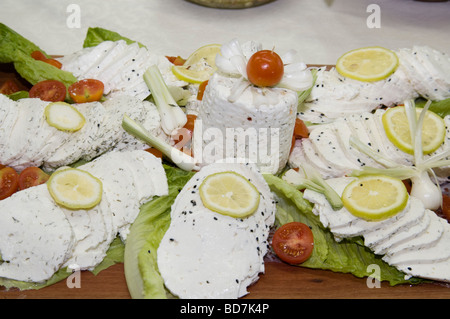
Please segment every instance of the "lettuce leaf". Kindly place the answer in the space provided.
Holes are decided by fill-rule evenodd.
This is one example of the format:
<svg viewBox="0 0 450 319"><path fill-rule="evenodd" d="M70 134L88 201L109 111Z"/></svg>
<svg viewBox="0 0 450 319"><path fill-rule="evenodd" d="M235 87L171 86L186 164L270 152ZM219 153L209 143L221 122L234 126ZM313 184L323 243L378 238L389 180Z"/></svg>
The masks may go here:
<svg viewBox="0 0 450 319"><path fill-rule="evenodd" d="M123 36L116 32L108 30L98 27L89 27L83 45L84 48L90 47L94 47L105 41L115 41L124 40L127 44L131 44L137 42L141 48L145 46L138 42Z"/></svg>
<svg viewBox="0 0 450 319"><path fill-rule="evenodd" d="M140 213L130 229L125 248L124 265L127 284L131 297L135 299L164 299L173 297L165 288L157 267L156 252L163 237L170 224L170 213L172 205L180 191L193 175L193 172L187 172L177 168L165 165L165 169L169 184L169 191L168 195L156 198L142 206Z"/></svg>
<svg viewBox="0 0 450 319"><path fill-rule="evenodd" d="M314 236L314 249L312 255L308 260L297 266L309 268L330 270L335 272L350 273L357 277L363 277L374 276L373 272L369 266L376 265L380 268L380 281L388 281L391 285L395 285L404 283L415 284L425 281L418 278L405 279L405 274L390 266L382 260L380 256L374 254L368 248L364 246L361 238L357 238L346 240L339 242L335 241L331 232L324 228L319 219L312 211L311 205L303 198L302 193L282 179L272 175L265 175L265 178L269 185L277 201L277 210L276 221L278 226L291 221L297 221L302 222L310 226Z"/></svg>
<svg viewBox="0 0 450 319"><path fill-rule="evenodd" d="M449 98L439 101L432 101L431 106L430 104L429 110L434 112L443 118L448 115L450 115L450 98ZM420 107L423 108L428 100L422 99L424 98L420 98L415 101L415 103L416 107Z"/></svg>
<svg viewBox="0 0 450 319"><path fill-rule="evenodd" d="M16 70L23 78L33 85L44 80L59 80L67 86L76 82L77 78L72 73L62 70L42 61L37 61L31 57L31 52L38 50L42 52L48 57L50 56L33 43L5 25L0 22L0 63L13 63Z"/></svg>

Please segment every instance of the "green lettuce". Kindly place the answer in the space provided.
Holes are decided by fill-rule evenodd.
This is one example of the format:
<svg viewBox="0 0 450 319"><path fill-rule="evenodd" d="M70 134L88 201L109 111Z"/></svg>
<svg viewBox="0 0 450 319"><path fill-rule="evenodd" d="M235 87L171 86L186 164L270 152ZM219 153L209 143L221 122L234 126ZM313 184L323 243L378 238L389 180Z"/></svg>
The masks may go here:
<svg viewBox="0 0 450 319"><path fill-rule="evenodd" d="M180 191L195 173L185 171L180 169L165 165L166 174L168 179L169 187L169 191L168 195L159 197L142 206L140 213L131 227L125 248L125 275L129 291L132 298L137 299L164 299L173 297L165 288L157 266L156 252L162 239L170 224L170 213L172 205Z"/></svg>
<svg viewBox="0 0 450 319"><path fill-rule="evenodd" d="M127 44L131 44L137 42L141 48L145 46L138 42L123 36L116 32L108 30L98 27L89 27L83 45L84 48L90 47L94 47L105 41L115 41L124 40Z"/></svg>
<svg viewBox="0 0 450 319"><path fill-rule="evenodd" d="M312 230L314 237L314 249L310 258L299 266L308 268L329 270L342 273L350 273L359 278L367 277L375 275L369 266L372 265L378 265L380 272L380 278L375 278L381 281L386 281L393 285L405 283L414 284L423 282L423 280L416 278L405 279L405 274L390 266L381 259L381 256L376 255L363 245L362 238L355 238L337 242L329 231L323 227L318 217L312 212L312 208L308 201L304 199L302 193L282 179L272 175L265 175L265 178L269 185L274 195L277 202L276 227L280 226L288 222L297 221L307 224Z"/></svg>
<svg viewBox="0 0 450 319"><path fill-rule="evenodd" d="M49 55L33 43L5 25L0 22L0 63L13 63L15 69L22 77L32 85L44 80L58 80L68 86L76 82L77 78L72 73L62 70L42 61L37 61L31 57L31 52L38 50L48 57Z"/></svg>

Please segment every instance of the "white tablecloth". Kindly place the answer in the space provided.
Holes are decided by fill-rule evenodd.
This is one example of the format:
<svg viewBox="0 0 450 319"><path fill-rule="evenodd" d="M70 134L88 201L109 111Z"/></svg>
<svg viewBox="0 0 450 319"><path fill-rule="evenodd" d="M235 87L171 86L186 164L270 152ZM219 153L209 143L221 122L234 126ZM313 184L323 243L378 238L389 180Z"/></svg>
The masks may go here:
<svg viewBox="0 0 450 319"><path fill-rule="evenodd" d="M0 0L0 21L34 42L49 54L67 54L81 49L88 27L101 27L112 30L144 44L149 48L163 54L187 56L201 45L212 43L224 43L234 38L244 41L255 40L263 43L264 48L275 48L279 54L291 49L296 49L303 62L314 64L334 64L341 54L351 49L364 46L379 45L393 49L417 45L428 45L450 54L450 2L422 2L411 0L278 0L260 7L238 10L215 9L199 6L183 0ZM378 27L370 28L370 22L375 22ZM380 11L370 11L374 4Z"/></svg>

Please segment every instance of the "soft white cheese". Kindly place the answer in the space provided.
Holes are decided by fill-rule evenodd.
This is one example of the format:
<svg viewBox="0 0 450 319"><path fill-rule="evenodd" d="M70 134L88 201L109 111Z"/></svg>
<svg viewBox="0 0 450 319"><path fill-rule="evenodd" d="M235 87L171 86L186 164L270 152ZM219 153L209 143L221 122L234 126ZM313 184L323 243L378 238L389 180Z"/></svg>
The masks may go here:
<svg viewBox="0 0 450 319"><path fill-rule="evenodd" d="M258 280L260 272L264 272L264 256L268 250L268 241L269 229L273 224L275 216L275 205L270 191L262 176L255 165L214 163L204 167L187 183L174 202L171 212L171 223L161 242L157 252L158 267L166 287L175 295L181 298L238 298L247 294L247 287ZM204 179L211 174L223 171L234 171L246 177L257 187L261 194L260 205L254 214L246 218L238 219L216 213L204 207L198 192L199 187Z"/></svg>
<svg viewBox="0 0 450 319"><path fill-rule="evenodd" d="M90 210L70 210L56 204L50 194L45 184L20 191L0 202L0 255L3 261L0 265L0 276L21 281L38 282L47 280L57 271L65 267L76 270L92 270L104 259L112 241L118 236L125 242L130 226L138 215L141 205L155 196L168 195L168 184L161 160L144 150L133 150L135 151L110 152L78 168L89 172L101 180L103 185L102 201Z"/></svg>
<svg viewBox="0 0 450 319"><path fill-rule="evenodd" d="M49 194L46 185L40 185L16 193L0 202L0 254L3 261L0 265L0 277L29 282L41 282L47 280L60 268L72 251L75 240L71 225L59 207L53 200Z"/></svg>
<svg viewBox="0 0 450 319"><path fill-rule="evenodd" d="M414 158L411 154L401 151L389 140L383 126L382 117L386 110L380 109L372 113L355 114L329 123L311 126L309 138L297 140L289 157L288 164L292 167L301 167L305 162L317 169L324 179L340 177L347 175L353 170L359 169L365 166L380 168L386 167L378 159L369 157L350 145L350 137L356 138L380 157L398 165L414 166ZM423 156L425 159L450 149L450 116L446 116L444 120L447 127L444 143L434 153ZM450 166L445 166L434 170L441 183L447 182L450 171Z"/></svg>
<svg viewBox="0 0 450 319"><path fill-rule="evenodd" d="M362 237L365 245L375 253L381 255L384 261L405 273L407 278L413 276L441 281L450 282L450 226L446 220L438 216L432 211L425 208L419 199L410 196L408 206L397 214L389 218L379 221L371 221L354 216L344 208L334 211L324 195L310 190L305 190L304 198L313 204L313 213L319 216L321 223L332 232L337 241L358 236ZM347 184L354 179L343 177L328 180L329 185L340 195Z"/></svg>
<svg viewBox="0 0 450 319"><path fill-rule="evenodd" d="M210 79L205 91L198 113L194 134L194 154L202 164L208 164L229 157L244 158L258 165L263 172L278 173L285 165L289 155L295 121L298 99L297 93L290 90L278 88L264 88L248 87L236 101L230 103L229 99L231 90L238 80L220 73L216 72Z"/></svg>
<svg viewBox="0 0 450 319"><path fill-rule="evenodd" d="M160 70L167 85L182 86L188 85L186 82L178 80L174 75L171 70L172 65L164 55L156 55L152 53L144 47L139 47L138 43L127 44L124 40L117 41L105 41L94 47L86 48L60 59L63 70L71 72L79 79L94 78L104 82L104 93L109 97L113 97L119 95L129 95L137 98L143 100L151 94L143 78L145 71L152 65L157 65Z"/></svg>

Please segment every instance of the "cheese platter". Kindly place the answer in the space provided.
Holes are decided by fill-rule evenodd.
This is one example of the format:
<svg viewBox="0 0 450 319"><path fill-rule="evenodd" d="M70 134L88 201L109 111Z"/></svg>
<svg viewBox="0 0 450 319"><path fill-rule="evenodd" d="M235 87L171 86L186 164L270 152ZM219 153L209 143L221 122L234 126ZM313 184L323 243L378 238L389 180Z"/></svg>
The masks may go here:
<svg viewBox="0 0 450 319"><path fill-rule="evenodd" d="M416 274L412 272L408 275L405 275L404 278L398 277L398 273L391 276L397 276L395 279L389 277L395 285L392 285L385 281L379 282L377 279L367 275L370 274L369 268L363 270L361 274L360 269L357 270L348 270L347 266L352 264L351 260L340 270L333 271L331 266L329 270L320 269L322 267L310 266L307 261L302 267L301 262L297 262L299 266L294 266L285 261L282 261L271 250L269 245L269 237L266 236L274 236L274 233L263 232L260 233L258 229L259 238L256 237L257 241L264 239L264 245L257 245L258 258L262 258L263 266L261 269L263 271L257 273L256 277L250 276L250 279L244 277L246 283L243 288L237 288L239 291L238 296L245 299L325 299L332 298L368 298L368 299L393 298L450 298L450 291L447 283L440 282L440 280L432 281L427 279L441 278L439 272L425 275L423 281L414 282L414 276ZM92 266L85 266L86 271L79 273L76 272L68 277L67 273L66 276L62 276L62 279L57 282L41 289L24 289L23 291L16 288L5 289L3 288L0 290L3 299L13 299L13 298L55 299L55 298L86 299L128 299L135 298L133 291L130 292L130 284L134 279L130 279L126 269L127 262L125 261L125 265L123 261L118 261L95 274L88 270L92 270ZM250 96L254 97L261 93L255 83L256 89L247 82L246 74L243 75L239 73L242 69L241 65L237 66L229 61L237 61L238 59L230 57L228 60L227 54L230 54L240 44L234 40L222 46L222 49L219 46L215 45L206 46L199 49L204 51L212 49L215 53L210 55L216 56L217 51L214 50L222 50L220 56L223 58L222 60L217 60L217 66L226 70L232 74L235 72L231 78L227 78L228 76L218 75L217 72L214 77L208 78L209 82L214 83L205 91L205 99L199 110L189 109L188 103L183 106L191 113L203 118L206 124L216 128L220 126L220 120L228 117L231 118L237 114L240 110L232 111L229 116L222 114L220 108L215 111L216 116L219 116L219 122L214 122L216 120L211 116L210 120L213 122L206 121L208 119L208 112L222 103L228 103L224 110L233 110L236 101L241 101L241 103L247 103L246 100ZM273 108L276 109L279 98L276 95L278 92L283 92L282 95L288 97L293 88L296 88L297 91L307 91L307 89L312 89L316 87L319 88L313 91L308 91L308 96L305 96L305 105L309 107L303 110L296 110L281 116L281 121L287 121L292 114L293 120L288 122L295 122L295 115L300 117L304 116L305 122L317 122L309 127L309 133L312 134L316 130L316 125L321 129L327 127L325 125L330 123L330 119L319 114L317 117L313 108L316 108L319 100L316 94L321 98L325 97L320 95L320 88L327 84L326 77L329 74L334 77L339 64L336 65L307 65L299 62L299 64L292 62L292 68L288 68L290 62L285 63L287 77L285 78L285 82L283 80L278 80L276 83L270 84L271 88L279 85L276 89L262 89L265 103L268 101L273 101ZM96 60L99 68L104 68L102 76L105 76L102 81L105 83L105 95L108 95L108 100L94 105L98 108L98 112L104 112L101 106L102 103L108 106L109 109L112 109L114 104L109 101L114 101L114 94L119 95L122 94L125 90L126 94L134 94L141 100L148 95L150 90L156 104L160 107L154 85L158 85L157 73L146 72L142 78L142 73L133 78L136 73L135 65L133 63L126 67L120 65L120 68L116 65L111 64L111 60L108 63L105 60ZM80 59L86 63L86 56L93 55L93 53L98 46L99 50L106 52L111 49L111 52L119 50L127 50L123 48L133 47L130 52L123 51L119 54L119 58L124 59L134 54L140 57L147 52L142 47L136 43L131 44L122 42L105 41L94 45L91 48L87 48L71 56L52 56L46 59L54 60L64 66L66 72L69 69L77 78L100 77L99 75L95 75L94 69L91 65L86 66L79 63ZM297 155L289 152L291 148L297 147L302 140L299 138L292 139L292 131L295 128L292 126L289 132L286 135L288 138L281 143L284 145L288 145L286 152L282 151L275 155L284 157L284 161L277 162L277 165L269 167L269 171L263 174L277 175L283 173L280 178L276 177L276 180L265 175L264 177L274 192L286 191L286 187L284 183L279 187L278 183L283 180L290 183L293 182L295 184L297 176L292 171L296 171L298 174L299 168L301 169L303 164L299 164L298 158L295 157ZM111 151L111 149L101 149L107 142L99 142L95 152L89 153L88 148L85 150L83 149L78 153L73 154L73 157L56 160L52 158L44 158L39 163L46 171L56 171L52 174L55 175L59 167L64 167L80 160L82 162L80 168L85 168L87 171L93 170L94 174L105 183L106 186L108 178L103 175L107 172L104 169L97 168L95 164L98 162L95 160L98 157L99 162L103 156L107 157L105 150ZM183 60L183 64L177 65L181 67L178 69L173 64L172 60L166 57L148 57L143 58L147 62L147 59L153 63L156 63L160 71L170 69L169 75L164 72L162 80L180 86L180 83L184 83L192 81L196 75L192 73L192 70L188 68L183 69L183 64L193 62L189 60L191 57L186 60ZM0 69L0 79L2 84L8 83L8 86L16 86L16 91L27 91L30 90L30 95L32 91L33 85L28 84L19 75L11 64L2 64ZM167 156L175 154L170 152L171 149L163 143L160 144L156 143L154 138L148 138L147 132L140 130L138 126L135 126L133 120L126 122L124 117L123 125L126 131L138 137L160 151ZM171 123L164 123L155 112L156 108L150 107L151 110L147 109L148 105L142 107L146 110L141 112L147 112L145 116L153 119L154 123L156 118L161 120L161 126L151 128L153 134L158 134L160 137L168 137L167 130L174 131L168 127ZM112 138L118 139L112 142L113 150L111 154L118 150L121 151L131 144L135 147L143 149L143 144L134 140L132 141L127 139L124 141L121 140L125 135L107 135L112 137L107 140L110 141ZM137 213L140 211L135 209L136 212L133 217L126 217L131 218L126 225L122 225L118 229L117 233L123 242L128 241L127 237L129 234L132 239L135 240L133 236L135 236L136 231L133 232L133 225L134 219L137 218ZM264 209L264 213L271 211L273 214L273 220L270 222L272 227L275 219L275 210L266 207L271 207L269 198L271 198L268 194L267 199L264 196L258 199L256 206L249 203L247 205L252 205L258 208L253 208L249 206L247 209L253 210L250 214L251 217L255 210ZM328 195L333 192L327 187L327 183L323 182L322 178L338 178L338 176L327 176L324 173L321 178L317 178L314 181L315 188L317 190L318 184L322 193L325 196L328 205L328 202L334 204L333 197L328 197ZM295 205L306 205L302 207L309 213L309 206L311 203L317 203L317 208L323 199L315 197L317 195L308 193L308 190L305 191L305 198L310 199L310 203L303 202L303 195L293 195L298 202L295 202ZM397 72L393 76L392 73L386 75L395 82L396 88L399 91L403 90L401 97L394 97L398 99L396 102L402 102L404 100L404 96L418 97L416 90L408 90L399 85L395 76L399 76ZM159 193L148 194L138 200L141 205L145 203L144 198L151 201L154 198L152 196L164 196L164 182L162 182L162 178L149 182L149 186L144 188L150 189L155 186L152 186L151 183L157 183L161 188ZM248 115L244 124L235 124L241 127L247 125L251 126L259 125L260 123L266 123L265 125L269 125L266 119L259 119L257 113ZM284 213L290 210L288 206L293 204L285 202L279 192L273 200L271 201L275 208L275 203L277 204L277 210ZM223 220L229 222L229 214L232 217L248 218L248 211L244 210L238 212L234 211L231 213L223 213L223 206L220 207L216 212L219 212L220 215L227 215ZM200 197L194 197L194 195L189 195L190 202L196 207L196 203L200 201L211 210L215 210L209 207L214 207L209 203L204 194L195 195ZM169 259L166 262L168 266L163 266L165 261L158 259L159 267L162 267L161 271L164 272L164 276L170 277L173 276L170 264L176 264ZM171 158L177 167L183 170L187 167L186 165L196 165L186 160L185 155L179 154L177 156L182 160L182 166ZM220 91L222 89L217 89L218 91L215 93L211 87L219 87L222 85L232 87L228 92L229 96L222 97ZM253 52L260 52L258 44L251 42L249 44L244 44L243 47L245 52L247 50ZM12 159L10 163L15 163L15 167L18 171L22 170L26 166L28 162L14 162L18 157L11 156ZM410 257L405 261L402 261L400 264L412 264L412 265L422 264L424 261L419 260L417 263L417 256ZM86 120L82 125L93 125L92 123L98 123L98 128L101 127L101 121L97 119L91 123L91 118L95 118L95 116L89 113L89 116L86 116ZM188 187L189 183L178 189L178 192L184 191L180 195L188 192L194 194L197 185L194 185L193 189ZM139 184L136 176L144 176L141 174L142 170L136 169L129 172L134 176L134 183L130 181L130 185ZM59 200L61 196L69 196L61 191L55 195L53 193L56 193L56 188L54 189L49 188L50 192L54 200L61 204L56 199L57 196ZM256 175L246 175L247 173L242 173L250 181L257 183L258 178L262 178L258 172ZM366 258L366 251L361 252L357 246L362 244L360 242L351 242L352 248L363 254L362 259ZM119 97L115 101L119 101L116 104L121 105L125 108L126 103L134 103L132 100L122 99ZM290 212L286 215L277 216L278 226L287 220L283 220L284 217L288 219L293 217L289 217ZM166 238L166 243L162 241L160 247L169 247L174 240L173 238ZM260 192L259 194L264 193L263 189L269 186L261 179L261 184L257 188ZM115 69L117 73L117 67L124 73L120 74L120 77L114 78L112 71L109 70ZM337 243L345 237L339 237L338 233L343 230L340 227L337 227L338 230L334 235ZM303 152L300 163L306 162L307 160L313 160L314 157L308 157ZM243 188L242 189L251 194L252 187L249 188L243 184L233 184ZM311 84L313 72L311 70L318 72L319 76L314 79L316 81L313 87ZM13 277L19 278L18 280L25 280L15 272L5 272ZM283 61L290 61L292 59L291 53L283 56ZM331 110L327 115L332 114L333 121L340 121ZM180 198L179 203L176 200L175 204L181 205L180 207L186 207L182 205L187 205ZM36 277L29 278L38 278L34 280L38 281L44 278L42 274L36 274ZM361 85L361 87L365 87L369 92L372 89L371 84ZM64 266L71 266L72 259L65 260ZM374 271L380 270L378 262L370 265L375 265ZM272 114L270 118L273 123L278 114ZM443 145L447 145L446 142L441 141L433 151L434 151L444 143ZM240 234L239 236L249 236L243 232L238 231L235 234ZM292 174L287 174L285 169L287 164ZM325 216L325 212L315 211L314 213L322 217L322 212ZM341 82L345 82L340 75L337 75L337 80ZM79 260L74 256L73 262L81 263L82 258ZM402 206L401 210L406 212L409 206ZM363 231L356 233L356 237L365 234ZM381 235L378 235L377 240L386 243L384 239L379 238ZM343 164L335 162L336 167L340 168ZM196 82L195 88L198 89L201 81ZM144 156L139 153L132 153L138 155L140 160ZM75 95L70 96L74 100L80 96ZM139 219L136 219L136 227L142 226L138 223ZM321 164L317 162L314 164L320 169ZM191 251L190 256L196 255L196 251ZM102 139L105 133L97 133ZM121 175L123 177L122 180L127 180L128 176ZM224 205L222 201L213 205ZM268 222L269 218L266 215L264 222ZM436 162L430 161L431 165L437 165ZM195 168L194 171L199 169L195 166L189 166L191 168ZM334 97L338 102L342 97ZM267 200L267 203L262 206L262 201ZM105 245L105 250L102 252L105 256L107 248ZM354 260L355 265L362 260ZM247 198L241 200L247 203L247 198L250 198L250 195ZM53 180L51 178L47 184L50 185ZM210 177L218 174L216 171L214 174L211 173ZM235 253L234 248L230 250L230 253ZM167 288L170 286L168 281L165 284ZM223 48L227 44L229 51ZM138 193L144 193L137 187ZM203 63L206 63L207 58L203 58ZM170 227L167 231L167 234L171 233ZM425 263L433 265L426 259ZM283 127L288 124L280 124L280 127ZM404 169L403 174L410 172ZM403 215L398 213L398 210L395 212L398 216ZM145 70L149 65L144 65L143 67ZM164 91L164 87L160 87L160 91ZM199 103L191 103L197 107ZM369 158L370 152L367 151L366 154ZM176 206L172 206L172 210L175 211ZM170 289L172 292L176 291L176 288ZM368 105L369 103L361 103L361 105ZM83 140L83 135L77 141ZM402 234L407 232L402 228ZM138 115L135 116L135 120L139 119ZM104 195L111 196L105 191ZM212 197L209 198L209 201L214 201ZM372 249L378 249L376 246L371 247ZM442 276L443 278L447 278L445 273ZM82 113L83 107L80 107L80 112ZM112 115L105 115L112 119ZM352 173L348 171L342 175ZM99 201L95 201L95 205L98 205ZM440 258L437 262L439 264L442 260ZM287 104L291 103L287 101L282 102ZM346 109L349 112L353 111L352 109ZM221 219L222 217L214 218L216 220ZM137 265L128 266L128 269ZM202 107L205 108L208 106L207 112ZM69 210L75 208L68 206ZM428 54L428 49L423 49ZM186 215L184 210L181 215ZM176 216L171 216L174 221ZM440 160L446 157L442 155ZM386 163L392 163L386 159ZM439 162L439 166L445 166ZM340 195L337 201L340 201L341 197ZM73 213L67 214L73 217ZM70 250L70 244L66 249ZM260 251L264 251L263 254L259 254ZM376 258L372 254L370 258ZM411 282L408 282L410 278L413 278ZM174 112L173 118L177 117ZM121 111L114 111L113 112L120 113ZM333 172L337 172L339 170L335 169ZM258 228L258 221L255 226ZM248 285L248 292L245 290ZM346 80L348 84L351 80ZM208 167L213 167L212 163L208 165L212 165ZM395 234L393 229L391 234ZM303 210L298 206L297 209ZM393 105L388 105L389 107L393 107ZM86 142L83 145L88 146ZM73 144L70 145L73 150ZM140 216L145 214L141 212ZM161 250L161 256L164 255ZM124 83L127 85L120 86ZM58 267L63 265L62 262ZM185 288L188 290L192 287ZM90 103L91 101L83 101ZM91 135L93 131L89 131ZM235 170L240 171L241 168ZM445 252L447 248L443 248ZM2 263L6 263L0 259ZM355 272L356 275L350 273ZM123 74L128 74L124 77ZM427 96L423 93L422 96ZM445 98L445 93L442 93ZM78 128L75 131L81 130ZM328 157L323 155L328 160ZM108 165L113 165L107 162ZM199 178L200 175L195 175ZM139 182L144 185L144 182ZM173 258L170 255L168 258ZM315 260L315 257L310 260ZM386 265L383 263L383 268ZM188 286L193 286L189 283ZM110 81L104 79L108 78ZM337 94L344 94L341 92ZM171 112L173 109L169 108ZM282 112L275 112L279 114ZM172 223L174 227L176 224ZM238 278L236 282L239 283ZM110 69L106 68L107 65ZM84 136L85 139L88 135ZM188 219L184 220L185 223ZM404 74L400 74L402 77ZM256 84L257 80L254 80ZM175 103L179 103L179 100ZM288 178L294 178L294 180ZM108 191L112 191L108 188ZM90 209L90 207L84 209ZM301 220L303 217L299 217ZM269 225L266 226L269 229ZM74 242L74 245L78 243ZM128 165L126 168L129 169ZM78 103L73 104L78 105ZM247 172L246 170L241 170ZM311 226L308 227L315 228ZM224 183L224 180L221 180ZM384 271L384 268L381 271Z"/></svg>

